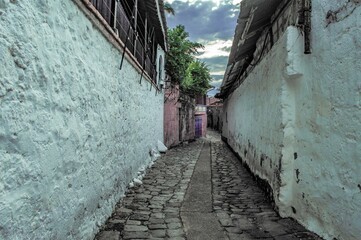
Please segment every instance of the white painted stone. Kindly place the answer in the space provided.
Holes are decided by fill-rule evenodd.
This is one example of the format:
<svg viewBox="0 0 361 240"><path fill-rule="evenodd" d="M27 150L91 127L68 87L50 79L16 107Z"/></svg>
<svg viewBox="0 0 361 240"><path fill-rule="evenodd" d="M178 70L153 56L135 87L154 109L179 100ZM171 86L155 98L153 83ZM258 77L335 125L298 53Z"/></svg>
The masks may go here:
<svg viewBox="0 0 361 240"><path fill-rule="evenodd" d="M9 3L9 0L0 0L0 9L5 8L6 8Z"/></svg>
<svg viewBox="0 0 361 240"><path fill-rule="evenodd" d="M158 143L157 148L160 153L165 153L168 149L162 142L158 140Z"/></svg>
<svg viewBox="0 0 361 240"><path fill-rule="evenodd" d="M7 4L0 17L0 217L0 239L92 239L99 227L111 213L115 204L123 195L129 182L136 177L139 169L152 163L156 158L149 155L149 149L157 147L158 139L163 139L163 94L155 91L146 80L139 84L140 74L126 59L122 71L119 70L121 54L98 30L72 1L17 1L13 4Z"/></svg>
<svg viewBox="0 0 361 240"><path fill-rule="evenodd" d="M361 160L361 92L360 88L361 64L361 7L349 1L321 0L312 2L312 55L303 55L303 39L296 28L290 27L269 53L253 71L241 86L229 98L224 104L223 135L228 138L230 144L248 163L253 172L269 182L273 189L276 202L282 216L291 216L311 230L328 239L340 239L355 240L360 238L361 226ZM340 13L339 21L327 25L326 16L329 10L336 11L340 9L351 14L344 19ZM244 150L248 145L248 140L255 149L256 159L251 155L244 156ZM264 163L260 166L259 160L262 153L272 158L272 163ZM292 212L292 206L296 212Z"/></svg>
<svg viewBox="0 0 361 240"><path fill-rule="evenodd" d="M133 180L133 184L136 185L142 185L143 184L141 179L137 178L134 178Z"/></svg>

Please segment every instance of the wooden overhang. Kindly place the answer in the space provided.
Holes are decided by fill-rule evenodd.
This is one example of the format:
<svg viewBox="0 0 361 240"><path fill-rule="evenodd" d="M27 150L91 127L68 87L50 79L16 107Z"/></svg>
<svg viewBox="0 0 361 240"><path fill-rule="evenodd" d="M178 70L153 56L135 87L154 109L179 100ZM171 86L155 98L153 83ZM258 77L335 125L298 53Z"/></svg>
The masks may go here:
<svg viewBox="0 0 361 240"><path fill-rule="evenodd" d="M227 66L221 86L221 91L215 96L219 98L226 98L235 82L239 79L242 74L247 68L252 60L254 51L256 50L256 44L264 29L271 25L271 18L282 0L242 0L240 7L240 13L238 19L233 42Z"/></svg>
<svg viewBox="0 0 361 240"><path fill-rule="evenodd" d="M140 4L139 5L140 11L144 11L149 13L148 15L148 19L155 29L157 42L161 45L164 50L167 51L167 27L165 14L164 9L164 1L162 0L148 0L143 2L146 5ZM147 9L145 10L140 8L144 7Z"/></svg>

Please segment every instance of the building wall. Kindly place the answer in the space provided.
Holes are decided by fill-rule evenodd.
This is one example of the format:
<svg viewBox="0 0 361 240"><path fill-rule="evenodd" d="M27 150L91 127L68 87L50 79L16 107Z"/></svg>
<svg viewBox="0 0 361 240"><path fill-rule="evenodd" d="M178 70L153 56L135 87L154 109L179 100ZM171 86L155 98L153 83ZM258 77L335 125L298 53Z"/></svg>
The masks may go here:
<svg viewBox="0 0 361 240"><path fill-rule="evenodd" d="M218 98L212 97L207 97L206 100L206 105L209 106L220 106L222 104L222 100Z"/></svg>
<svg viewBox="0 0 361 240"><path fill-rule="evenodd" d="M223 107L223 103L222 99L220 99L212 97L207 97L206 101L207 103L207 127L220 131L222 130L222 123Z"/></svg>
<svg viewBox="0 0 361 240"><path fill-rule="evenodd" d="M200 133L202 133L198 136L197 135L196 122L195 124L195 133L196 137L202 137L206 137L207 133L207 106L205 105L197 104L195 108L195 122L196 120L196 118L200 118L202 120L201 123ZM205 97L201 98L204 99L205 99ZM197 103L197 100L196 101ZM199 135L199 132L198 133Z"/></svg>
<svg viewBox="0 0 361 240"><path fill-rule="evenodd" d="M195 100L192 98L186 95L181 93L180 96L180 101L181 105L180 112L180 130L179 137L181 142L187 141L194 140L195 136Z"/></svg>
<svg viewBox="0 0 361 240"><path fill-rule="evenodd" d="M81 10L71 0L63 1L0 1L0 201L0 239L92 239L99 227L111 213L114 206L124 193L127 185L137 173L138 169L151 161L150 149L155 148L158 140L163 140L163 94L158 92L145 79L139 85L140 73L126 58L121 72L119 68L121 54L114 45L110 44L95 25L87 19Z"/></svg>
<svg viewBox="0 0 361 240"><path fill-rule="evenodd" d="M295 112L295 136L296 140L295 148L296 158L294 162L293 195L293 206L297 212L294 216L311 229L330 239L360 239L361 227L361 121L361 25L361 4L354 1L321 0L323 1L313 1L312 12L312 54L308 56L302 54L293 62L295 71L301 72L302 76L289 84L290 91L294 92ZM295 43L300 53L303 49L303 43L298 39ZM334 21L328 15L329 11L338 12Z"/></svg>
<svg viewBox="0 0 361 240"><path fill-rule="evenodd" d="M323 1L313 1L312 12L312 55L303 55L303 38L298 29L294 27L288 27L286 32L240 87L230 95L224 105L223 134L228 140L232 148L242 156L255 174L268 181L273 190L275 200L282 216L291 216L313 231L328 239L359 239L361 230L361 179L361 133L361 105L360 76L361 62L360 21L361 11L359 1ZM279 183L276 181L279 174ZM262 153L264 157L262 166Z"/></svg>
<svg viewBox="0 0 361 240"><path fill-rule="evenodd" d="M167 147L172 147L177 145L182 142L192 140L195 138L195 100L187 95L181 93L178 85L174 86L167 86L165 91L164 100L164 142Z"/></svg>
<svg viewBox="0 0 361 240"><path fill-rule="evenodd" d="M281 100L283 77L280 68L284 63L287 53L284 47L286 43L286 38L282 38L269 53L258 66L260 71L253 70L242 84L225 101L223 107L223 123L222 136L226 138L228 143L243 159L254 173L269 183L273 189L274 195L278 197L281 184L280 180L281 176L282 159L283 130L282 123L282 104ZM277 199L277 205L282 204ZM269 65L270 61L275 64Z"/></svg>
<svg viewBox="0 0 361 240"><path fill-rule="evenodd" d="M221 106L208 106L207 109L207 122L208 122L207 126L218 131L220 131L222 130L223 122L222 124L223 116L223 107Z"/></svg>
<svg viewBox="0 0 361 240"><path fill-rule="evenodd" d="M180 124L179 116L181 105L178 101L180 92L179 91L179 86L175 86L173 87L167 87L165 91L164 110L164 144L168 147L176 146L180 143L179 134L179 122Z"/></svg>

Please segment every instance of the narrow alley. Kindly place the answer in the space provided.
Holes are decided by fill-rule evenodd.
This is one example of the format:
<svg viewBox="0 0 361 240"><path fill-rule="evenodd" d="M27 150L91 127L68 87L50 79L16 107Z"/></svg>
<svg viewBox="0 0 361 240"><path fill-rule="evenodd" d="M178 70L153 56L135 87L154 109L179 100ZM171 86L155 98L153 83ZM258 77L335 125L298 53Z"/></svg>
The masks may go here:
<svg viewBox="0 0 361 240"><path fill-rule="evenodd" d="M0 240L45 240L202 239L351 240L361 240L361 4L361 0L106 0L25 1L16 0L0 0Z"/></svg>
<svg viewBox="0 0 361 240"><path fill-rule="evenodd" d="M141 183L128 190L125 197L117 204L115 210L95 238L97 240L140 239L267 239L285 240L302 239L321 239L291 219L283 219L274 211L271 203L241 162L220 138L217 132L209 130L207 137L196 141L170 150L156 161L154 165L148 169Z"/></svg>

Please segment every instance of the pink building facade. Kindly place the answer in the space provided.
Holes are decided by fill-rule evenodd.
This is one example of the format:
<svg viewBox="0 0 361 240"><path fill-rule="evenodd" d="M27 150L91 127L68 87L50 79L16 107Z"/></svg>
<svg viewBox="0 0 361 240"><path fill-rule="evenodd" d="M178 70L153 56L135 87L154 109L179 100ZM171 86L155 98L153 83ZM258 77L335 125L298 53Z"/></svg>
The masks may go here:
<svg viewBox="0 0 361 240"><path fill-rule="evenodd" d="M195 136L195 103L194 99L180 93L179 86L168 86L165 91L164 106L164 144L168 147L172 147L177 145L185 141L193 140Z"/></svg>
<svg viewBox="0 0 361 240"><path fill-rule="evenodd" d="M164 144L168 147L174 146L179 144L180 143L179 132L179 114L181 105L182 104L178 102L180 93L179 90L178 86L176 86L172 88L168 88L165 90L164 111Z"/></svg>

